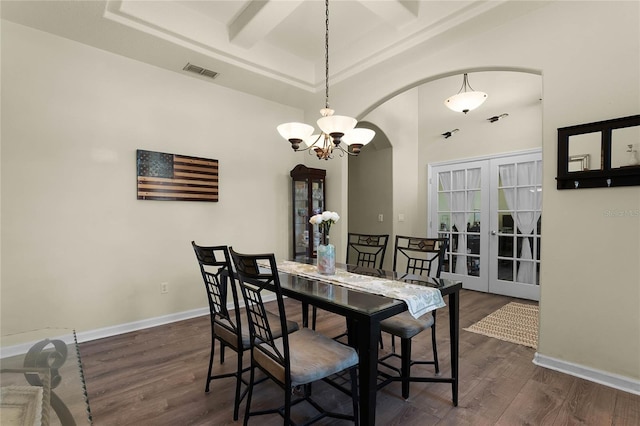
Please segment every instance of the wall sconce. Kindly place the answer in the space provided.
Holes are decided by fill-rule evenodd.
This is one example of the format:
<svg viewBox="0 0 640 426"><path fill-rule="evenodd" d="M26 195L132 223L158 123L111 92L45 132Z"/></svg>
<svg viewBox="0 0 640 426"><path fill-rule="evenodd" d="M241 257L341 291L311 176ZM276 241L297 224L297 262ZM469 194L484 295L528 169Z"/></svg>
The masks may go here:
<svg viewBox="0 0 640 426"><path fill-rule="evenodd" d="M510 114L506 113L504 113L502 114L488 118L487 121L490 121L488 122L493 123L500 120L501 119L508 116Z"/></svg>
<svg viewBox="0 0 640 426"><path fill-rule="evenodd" d="M457 128L450 131L448 131L442 134L440 134L446 138L444 139L446 139L452 136L452 134L459 131Z"/></svg>

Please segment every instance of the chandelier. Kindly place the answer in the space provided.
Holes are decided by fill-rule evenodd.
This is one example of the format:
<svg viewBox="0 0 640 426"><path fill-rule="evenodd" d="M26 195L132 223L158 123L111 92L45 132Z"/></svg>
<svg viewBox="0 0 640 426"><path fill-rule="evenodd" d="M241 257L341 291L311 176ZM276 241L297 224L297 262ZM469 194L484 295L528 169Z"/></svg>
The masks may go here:
<svg viewBox="0 0 640 426"><path fill-rule="evenodd" d="M474 91L468 82L468 76L466 72L463 77L463 83L459 92L445 100L445 105L450 109L457 112L461 112L465 113L478 107L486 100L488 95L486 93L478 91ZM468 91L469 88L472 91Z"/></svg>
<svg viewBox="0 0 640 426"><path fill-rule="evenodd" d="M329 0L325 0L325 108L320 110L321 118L317 120L317 124L320 129L320 134L314 134L314 127L305 123L293 122L282 124L276 127L280 135L291 143L293 151L308 151L311 155L315 153L318 159L327 160L333 158L333 153L337 151L340 156L349 155L358 155L362 147L371 141L375 135L374 130L363 128L355 128L357 120L349 116L334 115L334 110L329 108Z"/></svg>

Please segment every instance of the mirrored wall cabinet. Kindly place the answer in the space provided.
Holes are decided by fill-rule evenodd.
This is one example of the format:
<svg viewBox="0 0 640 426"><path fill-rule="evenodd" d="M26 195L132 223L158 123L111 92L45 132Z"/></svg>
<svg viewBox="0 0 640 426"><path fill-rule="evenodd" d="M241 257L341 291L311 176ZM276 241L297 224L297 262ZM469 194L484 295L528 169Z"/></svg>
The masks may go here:
<svg viewBox="0 0 640 426"><path fill-rule="evenodd" d="M567 127L558 129L558 160L557 189L573 189L640 185L640 115L626 117Z"/></svg>

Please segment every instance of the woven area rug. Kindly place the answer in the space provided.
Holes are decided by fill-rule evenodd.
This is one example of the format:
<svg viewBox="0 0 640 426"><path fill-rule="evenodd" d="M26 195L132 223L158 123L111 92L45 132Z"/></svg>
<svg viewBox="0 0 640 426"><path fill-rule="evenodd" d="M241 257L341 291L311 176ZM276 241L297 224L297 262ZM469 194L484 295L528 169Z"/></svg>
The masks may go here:
<svg viewBox="0 0 640 426"><path fill-rule="evenodd" d="M515 302L511 302L474 324L464 330L476 333L506 341L523 345L536 349L538 340L538 327L539 309L537 305L524 304Z"/></svg>

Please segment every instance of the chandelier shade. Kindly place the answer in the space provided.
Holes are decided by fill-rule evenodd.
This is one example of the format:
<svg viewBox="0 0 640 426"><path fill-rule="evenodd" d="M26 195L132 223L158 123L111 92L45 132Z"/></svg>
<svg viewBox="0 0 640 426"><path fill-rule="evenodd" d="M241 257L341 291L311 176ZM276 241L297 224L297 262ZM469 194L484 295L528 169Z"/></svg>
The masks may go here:
<svg viewBox="0 0 640 426"><path fill-rule="evenodd" d="M460 90L457 94L450 97L445 100L444 103L448 108L454 111L466 113L477 108L483 103L484 103L488 96L486 93L479 91L474 91L468 82L468 76L465 72L463 79L463 84Z"/></svg>
<svg viewBox="0 0 640 426"><path fill-rule="evenodd" d="M354 118L346 116L334 115L323 117L317 120L317 124L322 132L331 135L337 134L344 135L348 131L352 130L355 126L357 124L357 120Z"/></svg>
<svg viewBox="0 0 640 426"><path fill-rule="evenodd" d="M371 141L375 135L375 131L368 129L354 129L357 124L357 119L348 116L334 115L334 110L329 108L329 0L325 0L325 107L320 110L321 118L317 120L317 124L320 129L321 134L314 134L314 127L303 123L285 123L276 127L282 137L290 142L293 151L306 151L311 154L315 153L318 158L326 160L333 158L334 150L341 156L345 154L352 155L358 155L362 147Z"/></svg>
<svg viewBox="0 0 640 426"><path fill-rule="evenodd" d="M287 140L294 139L299 139L303 140L308 137L313 133L314 128L308 124L296 122L289 123L285 123L278 126L277 129L281 136Z"/></svg>
<svg viewBox="0 0 640 426"><path fill-rule="evenodd" d="M375 135L375 131L367 128L355 128L347 132L346 132L342 138L342 142L351 147L353 153L359 153L362 147L367 144L372 140Z"/></svg>
<svg viewBox="0 0 640 426"><path fill-rule="evenodd" d="M312 134L314 130L313 126L304 123L294 122L286 123L277 126L277 130L282 137L290 142L292 146L295 150L299 149L299 146L301 142L306 140Z"/></svg>

